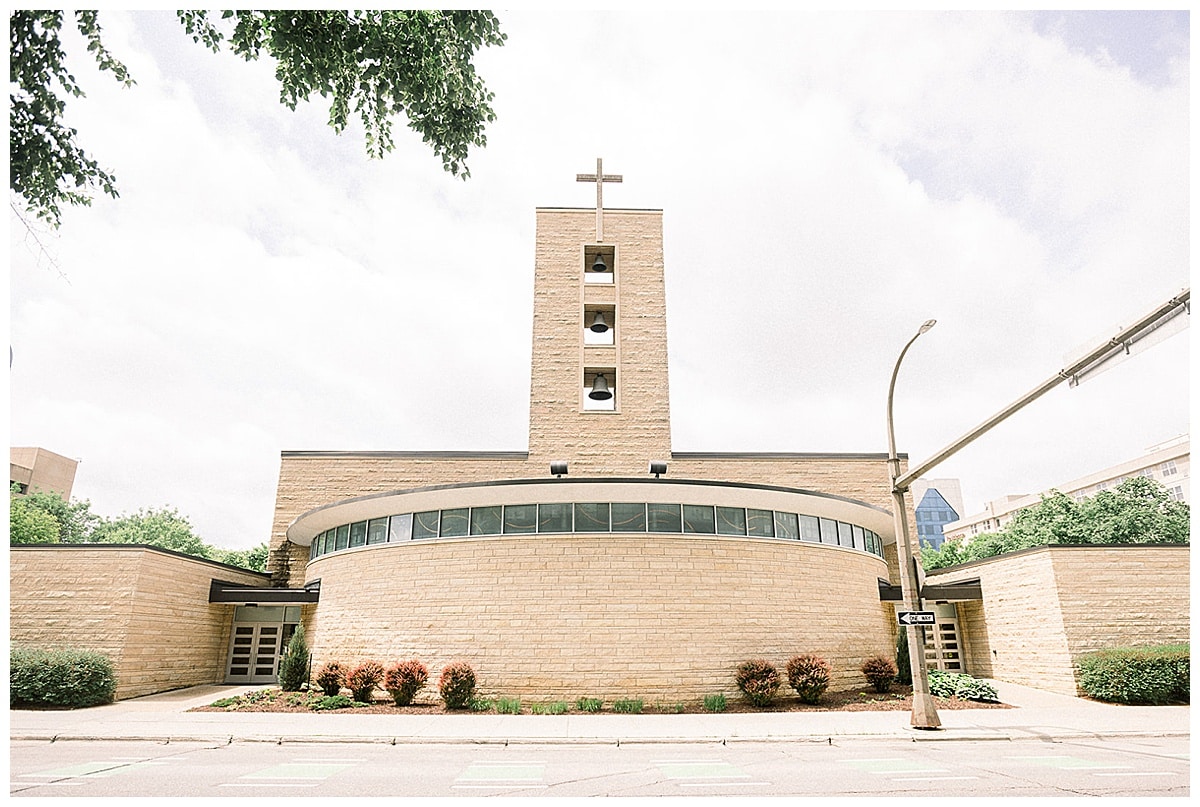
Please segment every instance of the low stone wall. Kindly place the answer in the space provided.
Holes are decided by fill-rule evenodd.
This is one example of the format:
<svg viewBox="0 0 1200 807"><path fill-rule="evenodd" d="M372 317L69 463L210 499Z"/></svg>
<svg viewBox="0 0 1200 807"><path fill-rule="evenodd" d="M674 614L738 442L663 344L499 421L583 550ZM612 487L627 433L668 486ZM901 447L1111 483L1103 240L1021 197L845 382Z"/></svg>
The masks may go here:
<svg viewBox="0 0 1200 807"><path fill-rule="evenodd" d="M416 657L431 669L430 693L436 696L436 679L445 663L462 658L475 668L482 694L542 700L641 698L669 703L719 693L738 697L733 671L740 662L763 656L781 668L792 655L816 652L833 666L835 688L864 686L859 668L867 656L895 653L890 628L894 609L879 602L877 578L887 574L886 562L872 555L838 547L768 539L638 534L489 537L369 546L325 556L309 564L309 579L321 579L321 602L307 628L316 670L327 660L353 664L372 658L385 664Z"/></svg>
<svg viewBox="0 0 1200 807"><path fill-rule="evenodd" d="M118 680L116 698L123 699L199 684L219 683L224 677L233 606L207 603L211 579L259 586L266 585L266 575L149 547L110 545L34 545L10 547L10 643L14 646L45 647L74 647L102 652L113 660Z"/></svg>
<svg viewBox="0 0 1200 807"><path fill-rule="evenodd" d="M957 603L966 651L967 670L973 675L998 679L1072 695L1077 694L1075 664L1081 655L1108 647L1183 642L1189 641L1190 582L1189 577L1190 547L1177 545L1099 546L1043 546L929 573L927 583L943 584L979 578L984 599Z"/></svg>

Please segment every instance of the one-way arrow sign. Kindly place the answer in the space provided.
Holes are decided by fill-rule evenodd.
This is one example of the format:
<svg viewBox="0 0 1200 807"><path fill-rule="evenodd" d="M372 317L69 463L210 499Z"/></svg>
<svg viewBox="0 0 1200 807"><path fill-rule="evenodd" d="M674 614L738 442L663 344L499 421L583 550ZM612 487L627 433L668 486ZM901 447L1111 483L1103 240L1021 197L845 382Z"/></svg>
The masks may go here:
<svg viewBox="0 0 1200 807"><path fill-rule="evenodd" d="M936 623L934 612L922 611L901 611L897 613L898 623L905 626L912 625L932 625Z"/></svg>

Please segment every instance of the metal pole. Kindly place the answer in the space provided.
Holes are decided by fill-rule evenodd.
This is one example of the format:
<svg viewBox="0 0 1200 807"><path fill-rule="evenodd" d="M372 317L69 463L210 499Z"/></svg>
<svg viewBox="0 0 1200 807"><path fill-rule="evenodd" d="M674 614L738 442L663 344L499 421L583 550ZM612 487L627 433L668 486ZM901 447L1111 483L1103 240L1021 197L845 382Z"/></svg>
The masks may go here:
<svg viewBox="0 0 1200 807"><path fill-rule="evenodd" d="M937 323L929 319L906 344L896 362L889 387L887 405L887 426L889 449L889 470L892 489L894 524L903 600L906 610L920 610L920 582L918 568L919 558L914 554L907 519L905 496L908 488L899 486L900 462L896 449L893 418L893 401L895 385L901 363L909 348L921 334L925 333ZM904 628L907 632L913 692L911 726L920 729L939 729L941 724L929 687L925 655L924 626L909 625Z"/></svg>

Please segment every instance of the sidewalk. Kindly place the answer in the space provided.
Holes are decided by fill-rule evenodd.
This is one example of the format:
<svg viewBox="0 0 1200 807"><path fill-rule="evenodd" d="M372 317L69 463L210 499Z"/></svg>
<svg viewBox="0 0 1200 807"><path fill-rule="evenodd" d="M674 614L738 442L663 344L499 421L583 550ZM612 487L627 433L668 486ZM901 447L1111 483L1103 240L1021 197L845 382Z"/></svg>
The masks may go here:
<svg viewBox="0 0 1200 807"><path fill-rule="evenodd" d="M11 741L138 740L155 742L388 743L562 744L567 743L712 743L780 741L811 742L883 739L923 741L972 740L1059 740L1084 738L1190 736L1190 706L1123 706L1098 703L995 681L1001 701L1017 708L941 710L941 731L911 729L908 711L641 715L502 715L465 713L449 715L386 715L187 712L191 708L258 687L202 686L76 711L9 711Z"/></svg>

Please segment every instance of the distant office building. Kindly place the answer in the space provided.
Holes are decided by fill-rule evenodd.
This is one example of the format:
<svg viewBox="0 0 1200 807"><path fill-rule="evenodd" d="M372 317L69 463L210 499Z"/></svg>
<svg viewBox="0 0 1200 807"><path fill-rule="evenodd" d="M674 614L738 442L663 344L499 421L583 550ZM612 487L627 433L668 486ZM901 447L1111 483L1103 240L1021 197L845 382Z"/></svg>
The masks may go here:
<svg viewBox="0 0 1200 807"><path fill-rule="evenodd" d="M1142 456L1054 487L1058 491L1078 501L1118 485L1132 476L1142 476L1154 479L1165 486L1171 498L1177 501L1190 502L1190 435L1182 435L1173 439L1151 447ZM1042 494L1022 494L1007 496L988 502L985 511L952 522L941 527L945 538L960 538L967 540L978 534L998 531L1012 521L1018 511L1040 502Z"/></svg>
<svg viewBox="0 0 1200 807"><path fill-rule="evenodd" d="M42 448L32 447L11 447L10 452L10 485L17 484L21 494L40 491L56 493L69 501L78 464L77 460L68 458Z"/></svg>
<svg viewBox="0 0 1200 807"><path fill-rule="evenodd" d="M943 479L927 480L919 479L911 487L912 498L915 503L915 514L918 537L921 546L938 550L944 540L943 529L945 524L957 521L964 510L959 481L955 479Z"/></svg>

